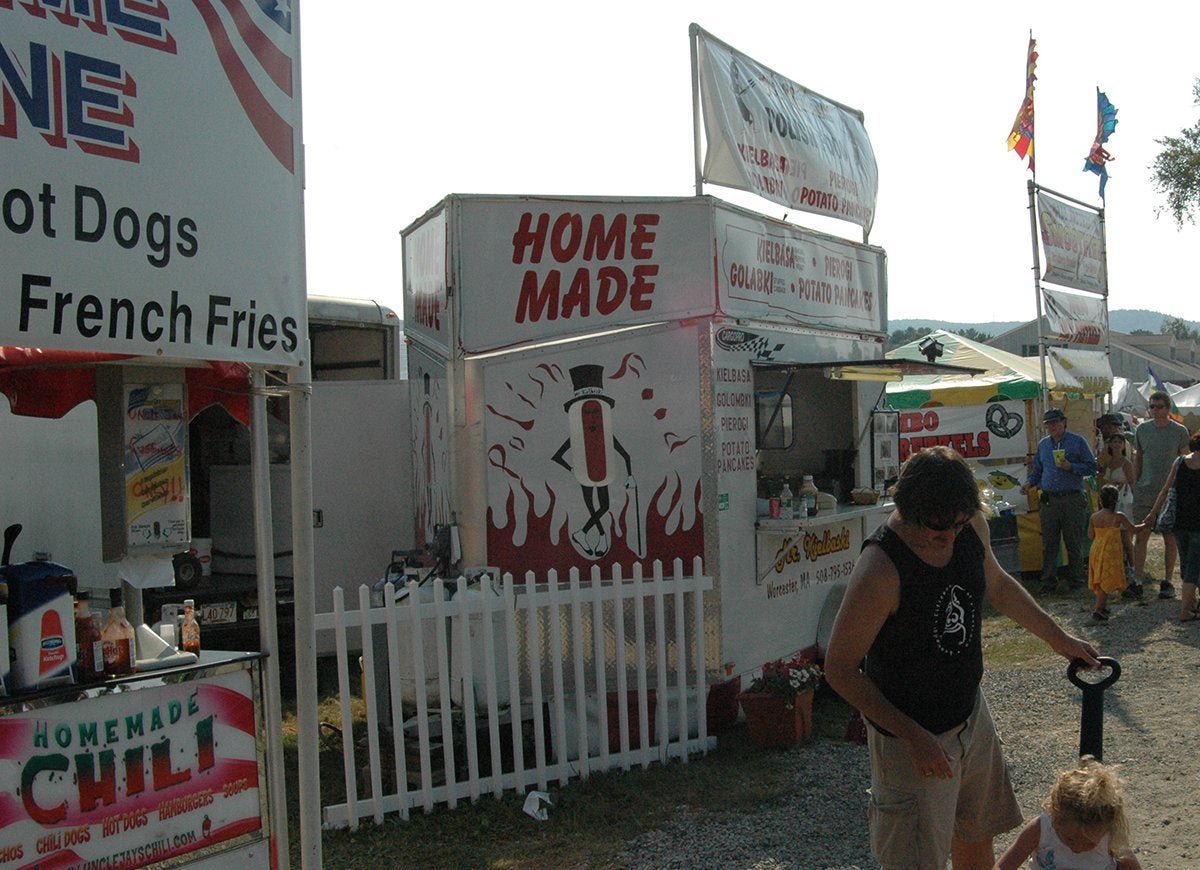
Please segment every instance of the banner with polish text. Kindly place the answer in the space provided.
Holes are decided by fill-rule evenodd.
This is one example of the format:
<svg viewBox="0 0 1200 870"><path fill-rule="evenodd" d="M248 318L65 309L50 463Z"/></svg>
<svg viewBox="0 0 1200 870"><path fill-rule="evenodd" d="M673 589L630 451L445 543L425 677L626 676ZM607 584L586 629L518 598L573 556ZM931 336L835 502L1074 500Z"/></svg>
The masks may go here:
<svg viewBox="0 0 1200 870"><path fill-rule="evenodd" d="M862 113L823 97L782 76L693 25L690 32L697 42L696 61L707 148L703 166L703 179L709 182L750 192L787 207L856 223L868 234L874 219L879 174Z"/></svg>
<svg viewBox="0 0 1200 870"><path fill-rule="evenodd" d="M721 312L737 318L770 319L784 318L803 324L884 334L886 257L882 249L835 238L758 217L746 212L718 206L715 213L718 275L718 296Z"/></svg>
<svg viewBox="0 0 1200 870"><path fill-rule="evenodd" d="M1082 209L1068 204L1038 189L1038 213L1045 264L1044 280L1081 290L1107 295L1107 281L1103 229L1099 211L1092 209Z"/></svg>
<svg viewBox="0 0 1200 870"><path fill-rule="evenodd" d="M1059 291L1043 287L1044 312L1048 327L1047 334L1063 341L1091 345L1107 344L1108 314L1104 298L1092 295Z"/></svg>

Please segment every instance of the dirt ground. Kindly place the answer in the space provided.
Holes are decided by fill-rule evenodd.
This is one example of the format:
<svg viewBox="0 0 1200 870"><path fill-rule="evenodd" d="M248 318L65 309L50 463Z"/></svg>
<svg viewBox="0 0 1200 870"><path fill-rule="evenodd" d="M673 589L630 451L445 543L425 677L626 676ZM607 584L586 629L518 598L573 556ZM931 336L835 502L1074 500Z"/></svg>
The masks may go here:
<svg viewBox="0 0 1200 870"><path fill-rule="evenodd" d="M1121 677L1104 692L1103 761L1117 765L1126 784L1133 845L1143 867L1170 870L1200 867L1200 815L1195 808L1200 790L1200 760L1196 751L1200 720L1200 621L1179 623L1179 600L1158 600L1148 587L1146 604L1113 604L1113 618L1105 624L1092 621L1090 596L1086 593L1042 600L1042 604L1073 631L1098 643L1102 654L1119 660ZM1061 662L1033 667L1014 667L990 674L986 687L1016 781L1018 795L1027 816L1036 812L1058 768L1069 765L1079 750L1082 691L1068 682ZM1162 577L1161 561L1151 567L1153 576ZM998 840L998 847L1009 845L1011 835Z"/></svg>

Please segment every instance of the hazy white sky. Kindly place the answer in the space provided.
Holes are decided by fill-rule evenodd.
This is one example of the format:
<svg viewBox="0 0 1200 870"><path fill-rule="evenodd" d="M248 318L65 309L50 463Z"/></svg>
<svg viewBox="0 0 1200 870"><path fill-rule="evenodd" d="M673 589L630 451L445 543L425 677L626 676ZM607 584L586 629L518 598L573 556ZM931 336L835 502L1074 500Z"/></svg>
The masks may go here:
<svg viewBox="0 0 1200 870"><path fill-rule="evenodd" d="M977 322L1033 318L1035 311L1025 163L1006 149L1006 139L1023 96L1027 42L1031 29L1039 51L1035 97L1037 181L1046 188L1098 206L1098 176L1080 171L1095 133L1095 89L1099 85L1119 111L1105 208L1111 308L1147 308L1193 319L1200 228L1156 217L1150 170L1160 139L1195 123L1200 114L1192 98L1200 4L1150 4L1095 2L974 6L960 3L804 3L544 2L403 4L382 0L350 4L303 0L301 8L308 292L369 298L402 309L400 231L449 193L635 196L687 196L694 192L692 101L688 25L693 21L733 47L812 90L862 111L880 169L877 216L869 241L888 250L888 317ZM860 241L858 226L793 212L789 221ZM711 184L705 192L778 217L783 207Z"/></svg>

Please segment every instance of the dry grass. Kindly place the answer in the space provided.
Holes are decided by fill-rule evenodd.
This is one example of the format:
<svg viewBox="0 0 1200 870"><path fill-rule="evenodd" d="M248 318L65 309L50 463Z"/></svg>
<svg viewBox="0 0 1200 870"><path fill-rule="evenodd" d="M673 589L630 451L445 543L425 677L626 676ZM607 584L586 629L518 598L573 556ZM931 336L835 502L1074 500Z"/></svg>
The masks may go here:
<svg viewBox="0 0 1200 870"><path fill-rule="evenodd" d="M716 750L685 765L677 762L629 771L593 774L586 780L572 779L566 787L551 783L552 816L549 824L534 823L522 811L523 796L507 793L499 801L489 796L474 804L464 802L454 809L438 808L428 816L416 811L408 822L391 815L380 827L365 823L358 832L326 831L323 835L323 859L325 868L387 867L392 868L425 867L545 868L614 866L605 859L640 833L663 826L683 807L717 807L749 811L789 793L796 785L774 760L775 753L752 746L740 725L721 739ZM320 752L323 805L343 802L340 736L328 731ZM814 730L818 735L842 739L852 710L827 689L819 693L814 706ZM284 731L293 865L298 865L298 806L296 786L296 726L294 710L285 714ZM341 713L337 697L325 697L320 701L319 716L322 722L335 722ZM356 719L361 726L362 702L355 698Z"/></svg>

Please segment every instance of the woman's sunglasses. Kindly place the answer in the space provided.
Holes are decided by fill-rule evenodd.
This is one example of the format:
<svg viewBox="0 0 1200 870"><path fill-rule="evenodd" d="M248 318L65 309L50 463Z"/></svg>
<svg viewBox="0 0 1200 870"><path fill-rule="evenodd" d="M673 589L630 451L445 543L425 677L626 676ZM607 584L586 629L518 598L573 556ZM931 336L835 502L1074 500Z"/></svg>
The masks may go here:
<svg viewBox="0 0 1200 870"><path fill-rule="evenodd" d="M955 522L947 525L943 525L927 522L922 522L921 525L929 531L938 532L953 531L956 535L963 530L966 526L970 524L971 520L967 519L960 522Z"/></svg>

